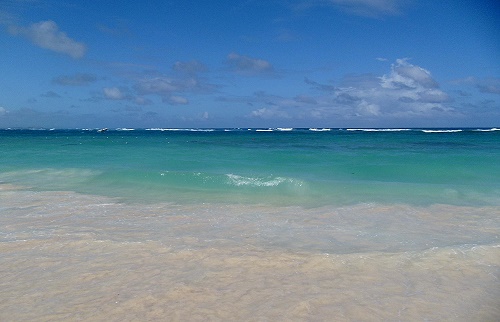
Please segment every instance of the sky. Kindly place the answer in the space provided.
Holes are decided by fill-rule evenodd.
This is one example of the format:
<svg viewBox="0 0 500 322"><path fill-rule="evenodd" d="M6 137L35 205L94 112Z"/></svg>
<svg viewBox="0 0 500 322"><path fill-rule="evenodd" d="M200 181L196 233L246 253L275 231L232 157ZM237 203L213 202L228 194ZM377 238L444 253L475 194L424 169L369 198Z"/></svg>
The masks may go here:
<svg viewBox="0 0 500 322"><path fill-rule="evenodd" d="M484 0L288 0L215 0L85 1L63 0L0 0L0 128L74 128L125 127L129 128L248 127L500 127L500 2Z"/></svg>

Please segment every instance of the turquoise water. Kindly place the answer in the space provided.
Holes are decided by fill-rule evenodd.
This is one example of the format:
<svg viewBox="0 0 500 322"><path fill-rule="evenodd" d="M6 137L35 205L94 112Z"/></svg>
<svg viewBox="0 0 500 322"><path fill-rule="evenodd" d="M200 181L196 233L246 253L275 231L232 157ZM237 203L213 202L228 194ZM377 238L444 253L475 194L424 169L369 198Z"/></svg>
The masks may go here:
<svg viewBox="0 0 500 322"><path fill-rule="evenodd" d="M282 205L297 205L309 207L329 205L341 206L363 202L402 203L425 205L437 203L457 205L500 205L500 131L471 129L457 130L343 130L337 129L318 131L303 129L263 131L243 129L187 130L112 130L102 133L92 130L0 130L0 182L29 187L38 190L64 190L116 197L132 202L219 203L240 203Z"/></svg>

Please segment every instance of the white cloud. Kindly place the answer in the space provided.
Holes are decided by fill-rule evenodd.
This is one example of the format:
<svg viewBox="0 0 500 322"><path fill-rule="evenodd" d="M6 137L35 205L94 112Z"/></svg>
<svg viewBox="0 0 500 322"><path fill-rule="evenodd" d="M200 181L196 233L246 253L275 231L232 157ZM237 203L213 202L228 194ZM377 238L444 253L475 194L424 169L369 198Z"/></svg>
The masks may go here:
<svg viewBox="0 0 500 322"><path fill-rule="evenodd" d="M418 66L415 66L407 62L407 59L397 59L395 65L392 65L392 69L390 74L388 76L384 75L382 78L382 87L394 88L404 86L402 87L416 88L420 86L426 88L433 88L437 87L437 83L433 79L430 72Z"/></svg>
<svg viewBox="0 0 500 322"><path fill-rule="evenodd" d="M265 73L270 73L274 71L273 66L268 61L261 59L240 55L236 53L230 53L227 57L227 63L232 71L244 74L251 75L255 75Z"/></svg>
<svg viewBox="0 0 500 322"><path fill-rule="evenodd" d="M0 107L0 116L2 116L8 113L8 112L4 107Z"/></svg>
<svg viewBox="0 0 500 322"><path fill-rule="evenodd" d="M28 27L21 27L13 25L9 26L9 32L14 35L21 35L29 39L36 45L42 48L69 55L70 56L76 59L84 56L86 49L85 45L70 38L64 32L60 31L57 25L54 21L48 20L32 24Z"/></svg>
<svg viewBox="0 0 500 322"><path fill-rule="evenodd" d="M318 106L314 109L315 113L322 112L325 116L336 114L345 117L412 117L417 116L426 117L442 113L452 113L453 109L447 104L450 100L448 94L441 90L429 71L421 67L408 63L407 59L398 59L391 67L390 72L380 77L372 75L349 75L342 80L340 86L323 85L306 78L306 83L325 93L326 97L318 100Z"/></svg>
<svg viewBox="0 0 500 322"><path fill-rule="evenodd" d="M406 114L410 115L419 114L428 114L437 111L447 111L452 110L443 104L449 100L449 96L438 88L438 84L432 77L429 71L421 67L410 64L404 59L399 59L392 65L390 73L378 78L372 78L365 87L366 79L363 79L361 83L349 88L344 88L340 87L336 91L337 98L340 98L343 94L347 94L350 99L349 104L357 107L357 112L363 115L399 115Z"/></svg>

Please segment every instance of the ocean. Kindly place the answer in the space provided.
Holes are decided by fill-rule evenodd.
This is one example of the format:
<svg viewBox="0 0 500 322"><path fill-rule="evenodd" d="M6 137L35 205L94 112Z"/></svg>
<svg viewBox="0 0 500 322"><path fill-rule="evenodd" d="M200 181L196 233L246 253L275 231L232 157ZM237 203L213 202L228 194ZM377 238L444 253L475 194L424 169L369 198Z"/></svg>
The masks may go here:
<svg viewBox="0 0 500 322"><path fill-rule="evenodd" d="M95 321L230 321L499 321L500 317L500 129L331 129L327 128L221 129L112 129L100 132L94 129L0 129L0 321L90 320Z"/></svg>

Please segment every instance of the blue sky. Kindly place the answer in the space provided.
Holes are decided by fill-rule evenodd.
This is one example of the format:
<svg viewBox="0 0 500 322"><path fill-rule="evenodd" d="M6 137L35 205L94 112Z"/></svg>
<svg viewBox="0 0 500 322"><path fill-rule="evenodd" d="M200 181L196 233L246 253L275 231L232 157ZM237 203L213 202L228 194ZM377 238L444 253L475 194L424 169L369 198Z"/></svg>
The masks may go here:
<svg viewBox="0 0 500 322"><path fill-rule="evenodd" d="M65 128L106 127L484 127L500 126L500 6L496 1L416 0L335 0L149 1L0 0L0 127L50 127Z"/></svg>

